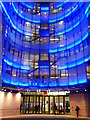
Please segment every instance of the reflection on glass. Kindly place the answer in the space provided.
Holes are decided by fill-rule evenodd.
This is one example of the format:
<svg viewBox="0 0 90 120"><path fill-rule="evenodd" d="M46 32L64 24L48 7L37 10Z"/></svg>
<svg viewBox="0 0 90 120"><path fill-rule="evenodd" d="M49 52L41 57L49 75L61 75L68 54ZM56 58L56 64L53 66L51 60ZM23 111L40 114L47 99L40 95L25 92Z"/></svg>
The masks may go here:
<svg viewBox="0 0 90 120"><path fill-rule="evenodd" d="M54 104L53 97L50 97L50 113L54 113Z"/></svg>
<svg viewBox="0 0 90 120"><path fill-rule="evenodd" d="M29 113L33 113L33 96L30 96L30 104Z"/></svg>
<svg viewBox="0 0 90 120"><path fill-rule="evenodd" d="M65 97L65 109L66 113L69 113L70 112L70 108L69 97Z"/></svg>
<svg viewBox="0 0 90 120"><path fill-rule="evenodd" d="M47 115L48 111L48 97L45 97L45 112Z"/></svg>

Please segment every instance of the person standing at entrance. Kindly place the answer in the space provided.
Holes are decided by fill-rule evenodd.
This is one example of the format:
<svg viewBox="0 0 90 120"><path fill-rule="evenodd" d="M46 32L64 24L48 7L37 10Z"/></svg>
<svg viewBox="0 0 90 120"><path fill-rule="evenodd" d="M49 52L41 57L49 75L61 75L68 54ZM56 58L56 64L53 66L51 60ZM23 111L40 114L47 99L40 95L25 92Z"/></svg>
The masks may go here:
<svg viewBox="0 0 90 120"><path fill-rule="evenodd" d="M54 107L55 111L55 115L56 114L57 108L56 103Z"/></svg>
<svg viewBox="0 0 90 120"><path fill-rule="evenodd" d="M76 110L77 117L79 117L79 111L80 109L77 105L75 110Z"/></svg>

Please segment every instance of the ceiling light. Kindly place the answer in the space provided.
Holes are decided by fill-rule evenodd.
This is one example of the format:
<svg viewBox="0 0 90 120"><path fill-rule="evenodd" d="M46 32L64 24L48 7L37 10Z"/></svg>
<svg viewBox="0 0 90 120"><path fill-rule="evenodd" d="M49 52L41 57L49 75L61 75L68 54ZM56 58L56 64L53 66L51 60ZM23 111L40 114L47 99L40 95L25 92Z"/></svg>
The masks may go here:
<svg viewBox="0 0 90 120"><path fill-rule="evenodd" d="M87 91L85 88L85 93Z"/></svg>
<svg viewBox="0 0 90 120"><path fill-rule="evenodd" d="M60 21L59 23L61 26L64 22L65 21Z"/></svg>

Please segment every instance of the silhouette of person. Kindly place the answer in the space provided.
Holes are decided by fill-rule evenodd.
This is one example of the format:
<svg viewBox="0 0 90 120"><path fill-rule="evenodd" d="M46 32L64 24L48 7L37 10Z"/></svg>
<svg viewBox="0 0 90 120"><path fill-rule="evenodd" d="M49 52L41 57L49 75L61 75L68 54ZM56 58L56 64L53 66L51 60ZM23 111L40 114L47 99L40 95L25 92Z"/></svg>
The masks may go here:
<svg viewBox="0 0 90 120"><path fill-rule="evenodd" d="M80 109L77 105L75 110L76 110L77 117L79 117L79 111Z"/></svg>

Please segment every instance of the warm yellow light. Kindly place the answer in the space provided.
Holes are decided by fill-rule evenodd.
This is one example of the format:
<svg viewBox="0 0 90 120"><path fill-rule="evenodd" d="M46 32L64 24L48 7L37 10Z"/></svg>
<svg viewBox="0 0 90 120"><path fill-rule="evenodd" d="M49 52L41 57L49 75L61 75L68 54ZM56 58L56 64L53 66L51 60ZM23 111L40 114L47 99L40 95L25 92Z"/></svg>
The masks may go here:
<svg viewBox="0 0 90 120"><path fill-rule="evenodd" d="M20 100L21 96L20 92L19 91L16 95L16 99L19 100Z"/></svg>
<svg viewBox="0 0 90 120"><path fill-rule="evenodd" d="M65 22L63 21L61 21L60 20L59 25L61 25Z"/></svg>
<svg viewBox="0 0 90 120"><path fill-rule="evenodd" d="M28 26L32 25L28 22L24 23Z"/></svg>
<svg viewBox="0 0 90 120"><path fill-rule="evenodd" d="M3 99L5 95L6 94L2 91L0 91L0 98Z"/></svg>
<svg viewBox="0 0 90 120"><path fill-rule="evenodd" d="M12 93L10 92L8 93L7 94L7 99L10 100L12 96Z"/></svg>

